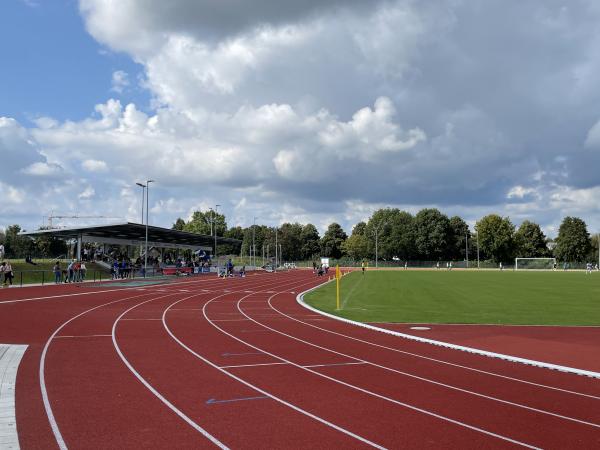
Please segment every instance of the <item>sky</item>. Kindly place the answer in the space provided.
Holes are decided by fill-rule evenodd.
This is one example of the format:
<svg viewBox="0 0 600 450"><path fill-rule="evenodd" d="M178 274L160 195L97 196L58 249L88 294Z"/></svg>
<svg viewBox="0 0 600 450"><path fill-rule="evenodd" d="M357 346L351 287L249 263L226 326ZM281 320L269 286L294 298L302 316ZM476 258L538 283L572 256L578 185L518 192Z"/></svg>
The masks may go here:
<svg viewBox="0 0 600 450"><path fill-rule="evenodd" d="M141 190L135 183L150 179L150 224L170 227L178 217L188 219L193 211L218 205L231 226L290 222L313 223L322 231L334 220L348 231L381 207L397 207L413 213L428 206L465 218L470 225L491 212L510 217L515 225L531 219L552 238L565 215L582 217L591 233L600 231L600 47L600 4L593 0L489 0L478 2L458 0L306 0L302 2L185 0L8 0L0 2L0 229L15 223L31 230L44 224L48 215L106 216L100 219L64 219L55 223L70 225L122 220L141 221Z"/></svg>

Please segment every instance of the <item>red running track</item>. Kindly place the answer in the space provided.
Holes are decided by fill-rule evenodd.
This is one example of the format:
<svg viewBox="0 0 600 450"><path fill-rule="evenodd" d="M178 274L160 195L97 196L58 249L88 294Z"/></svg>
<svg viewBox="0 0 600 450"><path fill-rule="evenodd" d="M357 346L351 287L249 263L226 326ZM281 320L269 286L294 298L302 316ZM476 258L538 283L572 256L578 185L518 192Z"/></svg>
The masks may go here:
<svg viewBox="0 0 600 450"><path fill-rule="evenodd" d="M397 448L600 448L600 380L517 364L403 339L319 316L296 303L296 294L321 282L306 270L272 274L254 274L242 279L194 278L152 287L102 290L86 287L62 286L13 290L0 292L0 343L30 344L18 371L16 413L21 448Z"/></svg>

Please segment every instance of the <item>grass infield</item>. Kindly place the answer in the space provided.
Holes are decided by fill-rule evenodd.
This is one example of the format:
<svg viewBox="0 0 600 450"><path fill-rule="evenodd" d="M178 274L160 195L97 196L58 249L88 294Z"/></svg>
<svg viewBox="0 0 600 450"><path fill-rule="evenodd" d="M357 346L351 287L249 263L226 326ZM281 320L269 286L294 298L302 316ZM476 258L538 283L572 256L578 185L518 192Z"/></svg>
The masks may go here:
<svg viewBox="0 0 600 450"><path fill-rule="evenodd" d="M341 279L341 309L336 312L335 281L306 295L304 301L317 308L350 319L363 322L434 323L553 325L600 325L600 273L595 272L587 276L585 272L467 271L409 271L398 270L394 271L367 271L365 275L354 271Z"/></svg>

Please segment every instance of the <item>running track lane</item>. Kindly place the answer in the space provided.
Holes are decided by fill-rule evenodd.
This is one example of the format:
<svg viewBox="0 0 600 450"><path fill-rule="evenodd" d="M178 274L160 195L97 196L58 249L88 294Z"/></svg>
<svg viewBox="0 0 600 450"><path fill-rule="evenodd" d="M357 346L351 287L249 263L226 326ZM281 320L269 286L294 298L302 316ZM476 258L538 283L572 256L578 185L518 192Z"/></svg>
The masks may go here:
<svg viewBox="0 0 600 450"><path fill-rule="evenodd" d="M415 378L410 373L388 368L386 366L369 364L370 365L358 365L351 371L346 371L339 367L323 368L322 372L351 384L365 386L371 391L380 393L385 392L388 386L401 385L403 394L410 404L418 405L425 409L441 411L445 415L450 416L458 414L461 421L469 423L477 422L478 418L470 418L473 411L488 411L487 415L478 425L484 429L486 422L495 422L487 426L499 434L518 436L524 442L530 436L531 424L535 422L536 427L546 429L545 435L553 444L563 447L577 443L595 442L600 425L585 424L563 417L551 416L545 411L533 411L517 404L502 403L500 399L496 399L479 396L473 397L473 391L458 391L450 386L441 386L433 382ZM372 360L371 354L365 354L360 361ZM557 426L562 432L553 437L552 433ZM565 420L571 424L571 429L560 423ZM477 407L483 402L490 403L488 407ZM502 422L506 423L505 429L497 428ZM517 413L510 411L514 406L518 408ZM564 392L560 401L566 401ZM534 417L527 417L527 414L534 414ZM463 395L471 392L471 397ZM568 437L563 437L562 433L567 433ZM534 442L535 445L548 445ZM588 440L584 439L587 432ZM464 412L461 416L461 408Z"/></svg>
<svg viewBox="0 0 600 450"><path fill-rule="evenodd" d="M127 330L144 329L160 322L151 319L161 312L157 307L162 302L191 296L172 288L176 296L162 294L148 301L147 296L134 303L117 302L87 313L67 325L54 340L48 356L47 383L50 388L50 398L60 399L54 407L57 422L66 445L77 448L82 447L104 448L108 447L133 448L139 445L157 447L165 447L175 441L184 446L206 446L211 444L176 416L135 380L119 362L107 333L123 310L135 307L118 323L117 334L125 355L133 348L133 357L141 356L143 365L169 371L168 380L177 380L172 392L186 392L190 399L196 390L189 391L187 384L198 387L187 378L177 378L185 369L185 364L169 364L172 348L164 354L157 345L155 334L136 336L127 344ZM244 290L252 289L260 284L274 287L274 280L258 277L253 284L243 282ZM236 280L228 280L226 285L218 281L202 287L217 288L221 292L240 283ZM151 376L147 379L161 391L162 386ZM219 386L220 381L209 378L208 386ZM220 394L219 389L212 388L213 395ZM72 337L87 330L87 334L76 337ZM211 295L206 291L196 297ZM247 427L256 427L251 422ZM180 354L189 355L179 349ZM213 407L213 411L224 410Z"/></svg>
<svg viewBox="0 0 600 450"><path fill-rule="evenodd" d="M582 423L586 418L579 418L557 417L558 413L544 410L534 411L526 405L522 406L503 403L498 400L478 397L474 399L472 392L464 398L456 397L456 390L443 389L428 382L427 388L434 393L432 401L439 399L444 407L447 401L460 402L467 418L475 411L486 412L485 420L475 417L471 420L483 420L484 424L492 419L501 422L497 424L491 424L492 428L504 426L511 433L527 438L531 436L534 442L541 440L538 445L556 445L560 446L571 445L579 443L583 445L592 443L598 445L598 425L592 422ZM282 345L275 342L273 336L262 333L258 330L254 333L241 336L246 330L239 330L238 338L242 341L250 341L259 342L252 348L275 346L274 354ZM364 373L362 379L375 380L387 379L383 386L388 386L392 381L388 375L377 372L368 374ZM565 393L559 393L564 397L554 402L580 402L583 397ZM583 407L587 413L594 415L593 403ZM235 322L218 325L228 327L235 331L238 327ZM513 383L520 389L533 387L522 383ZM461 407L452 406L451 411L460 413ZM528 394L533 398L540 394L535 392L532 394L524 393L525 398ZM356 371L348 372L353 378L360 368ZM413 389L427 389L417 384ZM423 401L423 398L414 399L410 401ZM262 314L266 316L268 311L264 310ZM283 322L275 321L279 326ZM545 371L551 375L555 372ZM253 304L252 310L257 310ZM414 383L414 377L409 380ZM558 390L551 393L556 395ZM592 400L585 397L585 401ZM343 370L339 368L330 370ZM538 436L534 436L537 430Z"/></svg>
<svg viewBox="0 0 600 450"><path fill-rule="evenodd" d="M193 417L202 426L209 424L218 437L227 440L232 434L230 430L239 430L242 436L248 436L248 440L231 440L233 446L249 446L256 442L272 442L265 439L265 433L274 439L272 444L288 442L284 445L291 446L291 442L308 442L315 446L320 436L330 449L333 446L347 447L368 445L330 426L341 423L348 427L343 430L364 433L378 443L382 434L387 442L411 442L411 446L454 445L457 442L468 441L458 446L505 447L509 442L486 438L480 442L481 436L471 440L469 433L481 434L472 430L460 431L456 439L453 431L458 425L449 426L445 421L442 426L426 421L416 413L407 415L404 411L399 417L400 424L388 423L389 426L384 428L385 422L363 425L347 418L353 414L339 408L329 416L323 403L332 402L333 407L350 404L350 409L369 411L375 409L375 414L380 410L373 407L373 396L363 392L369 398L365 399L357 395L355 388L347 395L348 387L334 382L335 387L327 388L331 381L291 364L281 364L282 360L262 353L242 343L250 340L256 347L273 343L273 353L279 352L286 357L299 357L303 365L317 359L340 362L346 358L284 336L247 319L236 306L241 297L248 296L239 305L246 315L269 327L290 334L291 331L306 341L318 338L317 344L328 348L344 347L341 353L366 360L375 356L383 358L377 364L390 365L400 358L409 359L401 364L401 369L420 367L427 374L427 364L433 364L435 374L449 377L444 381L463 381L461 371L482 378L474 382L465 377L467 384L490 385L486 378L495 380L491 384L500 380L506 384L508 376L520 377L522 381L514 381L520 389L524 386L538 390L530 394L529 401L542 401L535 406L541 408L549 390L547 387L534 386L526 383L541 382L559 388L587 392L588 396L598 391L597 381L485 358L422 344L415 346L414 343L374 332L364 333L364 330L328 319L317 318L313 313L297 305L292 293L314 285L317 280L304 273L252 276L245 280L203 280L194 282L175 283L166 288L162 286L156 289L144 288L145 297L128 303L127 306L101 308L68 324L74 328L70 332L104 333L103 325L112 326L121 312L132 307L135 307L122 318L155 318L154 315L168 309L167 299L153 299L171 292L170 303L180 301L164 314L165 322L176 336L180 332L185 339L181 341L198 352L197 356L184 349L159 326L162 320L120 320L116 324L117 340L126 356L147 375L150 381L159 385L169 398L181 405L182 409L189 408L190 414L198 408L195 397L197 391L206 394L206 385L211 387L209 369L222 376L214 378L214 399L227 400L218 396L224 393L218 390L218 387L230 382L228 386L242 397L231 396L230 399L256 397L256 391L226 375L225 371L251 380L256 377L256 383L264 385L265 393L278 393L282 397L297 399L297 405L313 408L312 412L322 412L331 422L319 421L321 416L309 417L306 408L303 413L271 398L250 400L246 402L207 404L204 401L203 417ZM74 377L71 382L73 388L83 394L78 398L63 401L63 394L49 396L55 398L55 407L59 425L66 422L65 435L75 437L74 448L90 443L77 436L82 434L80 428L70 431L68 421L78 420L77 413L92 414L95 420L110 420L110 414L119 414L120 408L126 408L131 400L137 407L138 416L144 416L143 407L156 413L147 415L146 427L140 431L135 422L144 420L136 418L136 408L132 408L129 414L121 414L123 421L105 426L111 440L106 440L107 435L97 437L96 448L133 442L129 436L136 435L137 429L148 445L157 445L161 437L152 437L152 428L162 430L165 423L163 436L171 430L174 430L169 442L193 442L195 446L212 446L212 444L157 400L158 399L132 377L130 373L120 371L127 370L123 364L119 363L114 348L106 350L103 339L111 339L105 336L91 337L86 339L98 343L85 344L86 338L58 338L53 340L48 352L48 383L50 392L63 382L60 371L58 377L53 374L55 364L61 365L60 358L55 360L53 356L61 347L71 348L66 352L72 360L66 364L75 375L88 365L90 369L82 377ZM336 377L348 376L347 383L361 385L365 378L356 379L347 373L355 373L354 369L361 369L367 378L389 377L383 387L380 382L366 386L372 391L385 390L397 385L397 378L407 377L378 367L360 364L310 369L335 374ZM206 383L195 385L191 391L186 389L188 377L181 375L188 372L178 370L181 367L208 378ZM203 353L209 355L218 364L230 368L219 371L197 357ZM552 390L552 395L558 395L554 403L568 409L561 412L572 414L568 400L564 406L560 396L567 393ZM290 290L274 297L272 303L279 312L269 306L267 299L289 282ZM421 434L412 430L411 423L417 423L413 417L415 414L421 418L417 420L425 423ZM271 285L260 294L252 285L268 280ZM201 292L197 297L185 299L201 286L219 292ZM409 428L402 437L389 438L387 434L399 432L404 424ZM294 423L291 433L279 433L272 428L281 428L283 431L286 424ZM511 394L510 385L500 388L492 394ZM208 304L212 326L200 310ZM231 328L232 337L225 335L215 326ZM94 404L103 414L89 413L89 404ZM312 393L301 389L302 386L317 390L321 395L312 396ZM598 400L574 394L568 394L579 399L593 402ZM232 365L272 364L271 366L231 367ZM70 299L77 299L77 311L81 311L83 296ZM111 393L127 396L120 404ZM450 428L444 439L439 437L440 429ZM353 336L353 340L335 335L331 331ZM307 326L310 324L329 329L330 333ZM451 362L431 362L431 357L445 359ZM418 357L405 354L406 350L420 352ZM155 353L148 350L156 345L164 350ZM106 384L106 389L92 389L90 386L96 383L99 388ZM501 375L483 374L485 368ZM338 391L344 399L330 398ZM456 364L473 366L471 369L461 369ZM107 293L112 299L125 294ZM276 402L275 417L269 408ZM374 341L368 344L356 341L358 339ZM443 394L440 401L443 404L449 400ZM400 414L396 410L399 409L395 403L392 414ZM175 358L172 363L163 364L168 358ZM391 395L397 395L398 389L391 389ZM297 430L310 430L307 434L298 433ZM215 294L226 294L211 301ZM17 417L21 437L22 423ZM55 305L68 303L51 300ZM353 343L351 346L342 342L347 339ZM450 368L454 371L450 376L445 373ZM281 314L282 312L295 318L294 320ZM589 409L584 405L581 409L584 413ZM268 427L263 424L269 423L277 426ZM290 324L292 323L301 329L294 329ZM256 413L258 407L264 416ZM431 433L428 431L431 426L435 430ZM182 390L190 395L181 395ZM369 422L378 422L369 417ZM157 417L165 421L156 422ZM395 351L380 347L387 346ZM161 366L170 366L168 370ZM414 441L410 437L416 434Z"/></svg>
<svg viewBox="0 0 600 450"><path fill-rule="evenodd" d="M403 446L413 447L436 446L468 445L479 448L506 448L511 442L507 440L496 440L470 428L457 426L446 420L431 417L416 424L422 414L409 409L398 408L383 399L378 399L362 392L348 392L348 389L332 381L325 381L315 373L308 373L292 364L279 364L270 366L260 365L248 367L253 362L247 362L246 367L230 368L235 374L266 391L299 407L381 445L394 447ZM171 317L168 311L167 324L172 332L197 354L201 355L204 350L193 331L202 327L202 319L193 327L185 326L179 321ZM221 317L235 309L236 302L208 302L205 306L212 307L206 314ZM265 330L254 329L233 320L219 322L219 326L236 328L244 335L259 334ZM211 347L222 345L222 338L211 342ZM308 352L301 356L310 361L312 352ZM313 436L316 444L319 437ZM340 359L331 362L338 364Z"/></svg>

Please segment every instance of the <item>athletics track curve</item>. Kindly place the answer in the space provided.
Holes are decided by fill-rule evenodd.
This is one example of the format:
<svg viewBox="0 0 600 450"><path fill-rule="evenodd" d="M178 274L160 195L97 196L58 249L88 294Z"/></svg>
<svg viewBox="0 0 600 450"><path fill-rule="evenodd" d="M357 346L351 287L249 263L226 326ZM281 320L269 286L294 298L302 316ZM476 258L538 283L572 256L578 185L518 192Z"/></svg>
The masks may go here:
<svg viewBox="0 0 600 450"><path fill-rule="evenodd" d="M264 273L224 280L211 277L178 280L167 285L115 290L65 287L19 290L19 303L4 303L5 291L0 298L0 342L29 344L17 375L17 424L21 448L53 448L63 440L65 448L429 448L573 448L600 447L600 380L511 363L407 340L346 324L312 313L296 303L296 294L320 283L309 271L294 271L275 274Z"/></svg>

